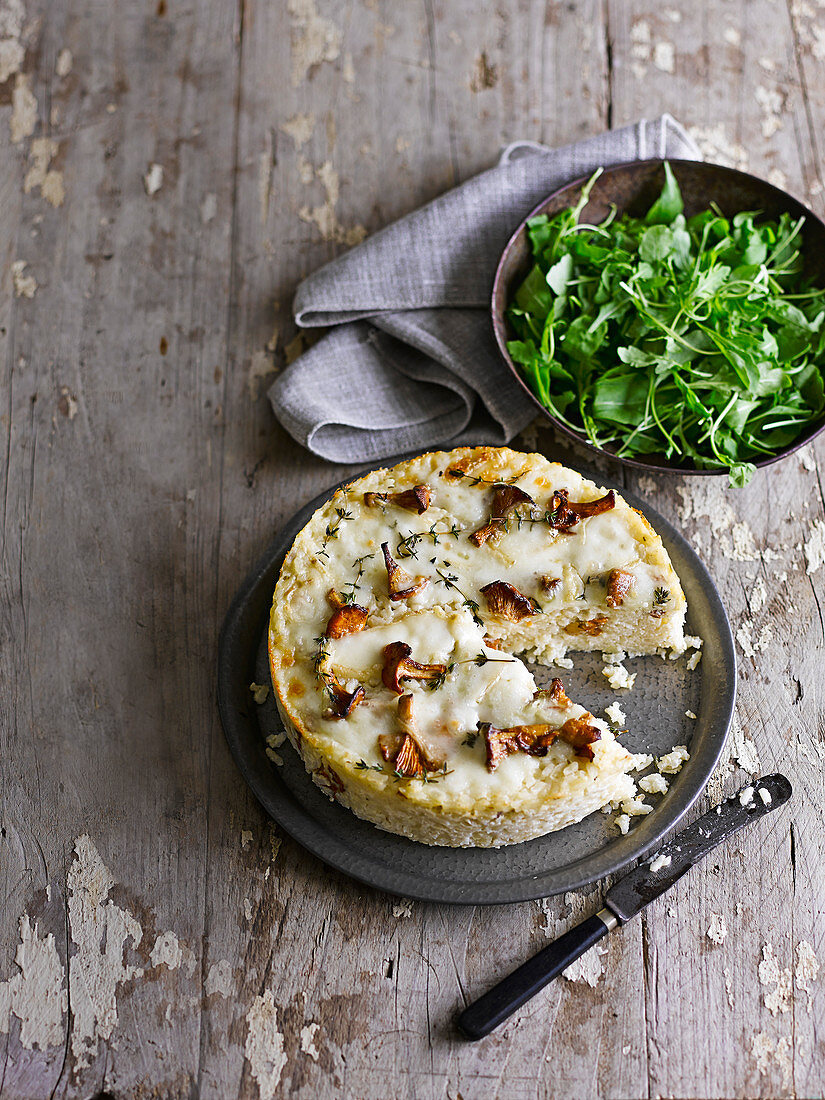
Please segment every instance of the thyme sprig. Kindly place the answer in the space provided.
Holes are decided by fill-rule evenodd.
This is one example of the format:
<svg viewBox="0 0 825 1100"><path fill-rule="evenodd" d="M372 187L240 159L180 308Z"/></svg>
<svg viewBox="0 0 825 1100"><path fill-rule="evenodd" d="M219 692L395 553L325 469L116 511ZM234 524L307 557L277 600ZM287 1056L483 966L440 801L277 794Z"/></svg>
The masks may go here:
<svg viewBox="0 0 825 1100"><path fill-rule="evenodd" d="M515 663L515 658L495 658L491 657L480 651L475 657L458 661L451 662L444 667L444 671L440 673L425 685L427 689L433 691L443 686L447 676L451 674L457 666L467 664L472 664L478 667L482 667L488 663Z"/></svg>
<svg viewBox="0 0 825 1100"><path fill-rule="evenodd" d="M457 468L448 468L446 472L447 476L456 480L465 479L472 485L484 484L493 486L505 484L513 484L521 478L521 474L514 475L507 479L498 478L494 480L487 479L480 476L472 475Z"/></svg>
<svg viewBox="0 0 825 1100"><path fill-rule="evenodd" d="M437 773L429 773L425 772L419 776L408 776L394 769L386 769L378 764L369 764L361 758L355 765L356 769L362 771L369 770L392 776L396 782L413 780L417 780L423 783L436 783L448 775L453 773L453 769L447 769L446 762Z"/></svg>
<svg viewBox="0 0 825 1100"><path fill-rule="evenodd" d="M329 554L327 550L327 546L329 542L338 538L340 527L343 522L354 520L353 514L349 508L349 498L346 490L342 490L345 502L344 506L338 506L334 509L336 518L327 524L321 546L317 556L329 560Z"/></svg>
<svg viewBox="0 0 825 1100"><path fill-rule="evenodd" d="M360 759L355 765L357 770L370 770L382 773L384 772L384 768L378 764L371 765L362 759Z"/></svg>
<svg viewBox="0 0 825 1100"><path fill-rule="evenodd" d="M441 582L448 588L456 590L463 599L463 605L470 611L476 625L483 627L484 623L480 616L480 611L479 604L467 596L457 584L458 578L455 574L445 574L440 568L436 567L436 572Z"/></svg>
<svg viewBox="0 0 825 1100"><path fill-rule="evenodd" d="M479 736L478 730L468 732L464 739L462 740L461 744L470 748L474 748Z"/></svg>
<svg viewBox="0 0 825 1100"><path fill-rule="evenodd" d="M654 591L654 604L657 606L661 606L669 602L671 598L671 595L669 590L663 587L657 587Z"/></svg>
<svg viewBox="0 0 825 1100"><path fill-rule="evenodd" d="M357 568L357 573L355 578L344 586L341 593L341 598L345 604L353 604L356 599L356 594L365 571L364 563L374 557L374 551L355 559L352 564L353 568Z"/></svg>
<svg viewBox="0 0 825 1100"><path fill-rule="evenodd" d="M397 556L403 558L407 557L418 559L418 546L426 539L432 540L433 545L438 545L442 536L451 535L455 538L459 538L460 532L455 523L445 530L436 530L439 521L435 521L426 532L412 532L405 537L400 537L396 547Z"/></svg>
<svg viewBox="0 0 825 1100"><path fill-rule="evenodd" d="M329 649L329 639L325 636L315 638L316 648L312 658L313 669L316 678L322 685L331 702L335 703L332 687L334 680L334 674L324 667L330 656Z"/></svg>

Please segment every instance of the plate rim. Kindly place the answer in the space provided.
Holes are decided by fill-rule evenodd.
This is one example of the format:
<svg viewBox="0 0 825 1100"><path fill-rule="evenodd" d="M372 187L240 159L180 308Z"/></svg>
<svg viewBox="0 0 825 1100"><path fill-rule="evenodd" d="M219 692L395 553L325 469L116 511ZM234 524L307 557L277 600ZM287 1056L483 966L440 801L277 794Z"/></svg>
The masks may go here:
<svg viewBox="0 0 825 1100"><path fill-rule="evenodd" d="M718 722L724 733L711 747L706 745L690 771L673 791L662 825L634 847L626 835L564 866L565 878L548 890L547 878L559 878L560 870L488 883L443 882L414 871L398 871L383 864L370 864L369 857L342 847L338 837L306 810L265 755L265 748L248 685L268 618L272 591L284 558L298 533L316 509L328 501L337 489L383 466L370 465L323 491L287 519L233 596L223 621L218 640L217 703L224 735L237 769L266 813L294 840L328 866L365 885L390 894L428 902L469 905L510 904L553 896L603 879L651 852L680 822L703 793L727 743L735 708L738 674L732 630L724 605L705 565L681 533L653 507L612 480L584 467L583 475L620 493L632 507L640 508L660 536L664 535L692 561L707 598L722 652L722 667L729 673L727 698ZM239 634L242 638L253 616L259 627L253 630L254 642L242 652L238 651ZM667 803L663 802L650 817L660 819ZM506 856L509 846L486 850ZM628 836L632 837L645 827L641 824ZM246 744L251 735L252 757ZM418 842L397 836L410 845Z"/></svg>

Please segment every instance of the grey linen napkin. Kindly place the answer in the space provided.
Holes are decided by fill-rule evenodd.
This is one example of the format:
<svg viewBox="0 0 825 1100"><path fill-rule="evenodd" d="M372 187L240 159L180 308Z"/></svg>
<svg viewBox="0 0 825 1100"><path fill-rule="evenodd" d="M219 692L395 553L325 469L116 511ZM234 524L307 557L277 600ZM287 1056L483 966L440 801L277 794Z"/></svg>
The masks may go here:
<svg viewBox="0 0 825 1100"><path fill-rule="evenodd" d="M292 308L299 327L336 326L282 372L268 392L275 414L290 434L311 451L333 462L356 463L447 444L507 443L535 416L534 407L505 370L493 338L489 309L493 277L500 254L519 222L549 193L603 165L650 158L700 159L698 148L674 119L665 114L555 150L532 142L518 142L505 149L498 164L387 227L309 276L299 285Z"/></svg>

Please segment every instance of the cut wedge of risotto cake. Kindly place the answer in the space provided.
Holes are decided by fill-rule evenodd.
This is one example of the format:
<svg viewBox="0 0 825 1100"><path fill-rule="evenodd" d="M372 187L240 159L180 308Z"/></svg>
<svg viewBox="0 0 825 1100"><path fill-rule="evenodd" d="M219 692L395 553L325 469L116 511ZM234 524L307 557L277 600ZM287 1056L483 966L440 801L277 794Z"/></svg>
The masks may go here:
<svg viewBox="0 0 825 1100"><path fill-rule="evenodd" d="M539 455L484 447L428 454L355 480L317 511L297 537L284 562L275 591L269 630L269 652L274 691L287 733L315 782L331 797L381 828L432 845L492 847L527 840L575 822L602 806L632 797L634 757L620 745L606 725L567 697L560 679L541 691L518 654L545 665L564 658L568 650L624 651L632 655L684 650L685 598L661 540L643 517L618 495Z"/></svg>

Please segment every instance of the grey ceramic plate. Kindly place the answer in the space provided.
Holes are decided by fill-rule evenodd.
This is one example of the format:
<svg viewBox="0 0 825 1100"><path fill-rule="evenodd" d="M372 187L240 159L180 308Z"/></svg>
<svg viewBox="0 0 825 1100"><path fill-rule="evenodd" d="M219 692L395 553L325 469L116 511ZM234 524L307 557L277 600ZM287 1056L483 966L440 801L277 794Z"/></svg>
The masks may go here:
<svg viewBox="0 0 825 1100"><path fill-rule="evenodd" d="M265 754L265 736L283 729L271 695L262 707L253 703L249 683L270 684L266 647L266 629L272 594L282 562L297 533L334 490L324 493L298 512L278 536L235 597L224 622L219 645L218 703L225 733L237 765L264 808L288 834L325 862L373 887L417 899L468 904L510 903L558 894L597 880L647 852L679 821L702 792L720 756L734 709L736 670L732 636L725 611L707 571L682 536L651 508L614 484L631 504L643 509L663 539L687 594L689 632L704 637L703 659L694 673L686 670L685 659L638 658L627 665L638 674L634 690L613 692L601 672L603 664L598 654L575 654L575 670L561 673L570 696L597 714L618 698L627 716L628 733L621 740L630 750L660 755L676 744L687 744L692 755L663 798L651 797L655 812L634 820L628 836L620 836L611 815L596 814L555 834L496 850L431 848L379 830L321 795L288 742L282 746L283 767L274 766ZM553 670L533 669L539 682L549 682ZM686 717L686 709L696 713L696 721ZM595 475L596 483L612 484Z"/></svg>

